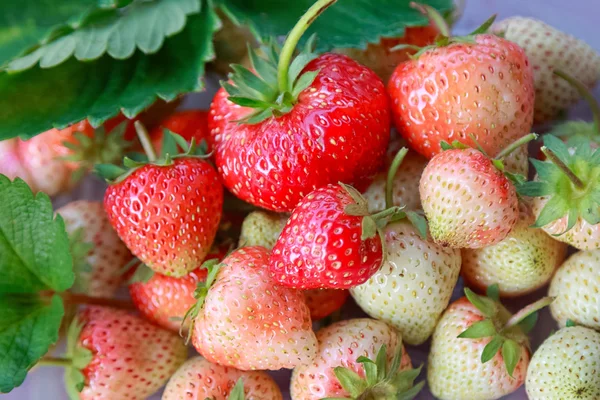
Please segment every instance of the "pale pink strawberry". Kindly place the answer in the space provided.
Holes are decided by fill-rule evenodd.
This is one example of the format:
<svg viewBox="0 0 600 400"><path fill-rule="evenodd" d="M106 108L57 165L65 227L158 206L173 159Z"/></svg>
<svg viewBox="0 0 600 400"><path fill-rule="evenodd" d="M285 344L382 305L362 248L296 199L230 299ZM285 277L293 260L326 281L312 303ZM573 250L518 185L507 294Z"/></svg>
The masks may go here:
<svg viewBox="0 0 600 400"><path fill-rule="evenodd" d="M204 299L200 297L198 306L192 316L194 323L192 334L193 343L198 352L211 362L244 370L292 368L298 365L309 363L315 356L317 349L317 342L311 326L310 314L301 291L281 286L272 279L268 270L269 251L262 247L244 247L233 252L215 267L220 269L214 278L215 272L209 269L206 285L208 289Z"/></svg>
<svg viewBox="0 0 600 400"><path fill-rule="evenodd" d="M11 139L0 141L0 173L6 176L10 179L13 180L18 177L25 181L32 189L35 193L38 189L32 185L32 181L29 170L24 167L19 150L19 139L15 139Z"/></svg>
<svg viewBox="0 0 600 400"><path fill-rule="evenodd" d="M497 33L501 33L507 39L516 43L523 48L532 67L534 79L535 97L534 120L538 123L551 120L557 117L560 111L567 109L576 103L581 96L573 87L553 74L553 70L563 70L580 81L589 88L593 87L600 78L600 54L586 43L541 21L531 18L516 16L496 23L492 29Z"/></svg>
<svg viewBox="0 0 600 400"><path fill-rule="evenodd" d="M319 351L314 361L302 365L295 368L291 380L291 397L295 400L317 400L325 398L345 398L349 397L349 392L339 380L340 368L349 370L357 374L361 378L365 378L365 372L359 357L365 357L371 360L375 361L379 352L384 348L386 364L389 366L397 355L402 357L397 359L396 369L389 367L389 375L381 379L374 378L380 385L380 390L365 384L365 388L352 398L367 399L395 399L399 393L397 386L400 382L389 378L411 368L411 361L402 344L402 337L395 329L383 322L371 319L363 318L341 321L317 331L317 338L319 342ZM408 387L412 386L412 380Z"/></svg>
<svg viewBox="0 0 600 400"><path fill-rule="evenodd" d="M79 200L70 203L58 209L57 213L61 215L65 222L65 228L71 239L71 250L74 260L74 268L76 275L76 281L71 290L92 296L109 298L113 296L123 280L122 269L133 257L125 245L120 239L109 222L101 202Z"/></svg>
<svg viewBox="0 0 600 400"><path fill-rule="evenodd" d="M200 357L195 357L186 361L174 374L169 381L162 396L162 400L227 400L232 399L231 394L236 384L240 379L243 385L244 400L283 400L281 392L275 381L267 373L260 371L250 371L246 372L212 363Z"/></svg>
<svg viewBox="0 0 600 400"><path fill-rule="evenodd" d="M450 149L438 154L432 158L422 175L420 182L420 194L424 212L428 219L432 238L439 244L456 248L480 248L500 242L508 235L518 219L518 201L515 188L508 178L494 165L491 159L475 149Z"/></svg>

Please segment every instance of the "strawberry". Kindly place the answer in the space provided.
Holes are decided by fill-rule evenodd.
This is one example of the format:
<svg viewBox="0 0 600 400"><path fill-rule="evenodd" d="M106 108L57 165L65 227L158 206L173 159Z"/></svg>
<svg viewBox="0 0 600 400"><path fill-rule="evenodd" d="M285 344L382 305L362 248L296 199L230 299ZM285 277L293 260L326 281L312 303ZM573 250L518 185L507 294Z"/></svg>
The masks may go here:
<svg viewBox="0 0 600 400"><path fill-rule="evenodd" d="M432 238L439 244L456 248L480 248L498 243L508 235L518 219L518 201L515 188L508 177L500 170L505 168L497 160L493 160L480 151L459 146L462 148L447 150L433 157L423 172L420 182L420 194L423 207L430 224ZM537 135L531 134L516 141L499 154L499 158ZM455 146L461 143L455 142Z"/></svg>
<svg viewBox="0 0 600 400"><path fill-rule="evenodd" d="M244 220L241 229L239 241L239 246L262 246L270 250L273 248L279 236L289 217L289 214L281 214L271 213L264 211L256 211L249 213Z"/></svg>
<svg viewBox="0 0 600 400"><path fill-rule="evenodd" d="M563 261L566 255L567 246L563 243L555 240L540 229L530 227L535 219L531 213L526 207L522 207L516 224L507 237L497 244L478 249L463 249L462 275L467 285L482 290L494 284L499 284L500 296L511 297L518 296L530 293L548 283L556 269Z"/></svg>
<svg viewBox="0 0 600 400"><path fill-rule="evenodd" d="M292 368L297 365L308 363L314 358L317 350L317 341L311 327L310 315L301 292L280 286L271 278L267 269L269 252L262 247L246 247L235 251L223 260L221 264L215 265L212 261L208 263L208 277L206 283L198 288L198 302L190 311L188 315L193 321L193 326L190 332L194 347L210 362L243 370Z"/></svg>
<svg viewBox="0 0 600 400"><path fill-rule="evenodd" d="M197 144L207 139L209 134L208 127L208 111L202 110L186 110L176 112L163 119L150 133L150 137L154 148L160 152L162 148L163 136L163 130L167 129L181 136L189 143L193 138Z"/></svg>
<svg viewBox="0 0 600 400"><path fill-rule="evenodd" d="M274 211L291 211L301 199L313 190L339 181L363 187L380 166L388 144L390 133L389 103L383 82L374 72L343 55L327 53L318 57L308 48L289 64L298 40L310 22L334 1L330 0L319 0L307 12L289 34L280 55L272 48L267 50L268 60L251 53L252 68L256 74L239 65L232 66L234 72L215 96L210 107L209 125L216 163L224 185L243 201Z"/></svg>
<svg viewBox="0 0 600 400"><path fill-rule="evenodd" d="M431 24L428 26L422 26L406 27L403 37L382 37L379 43L368 43L366 49L342 49L339 51L345 54L371 69L386 83L399 63L410 60L410 56L414 55L415 50L410 48L394 49L396 46L404 44L406 45L423 47L434 43L439 31L437 27Z"/></svg>
<svg viewBox="0 0 600 400"><path fill-rule="evenodd" d="M341 308L350 294L347 290L329 289L312 289L303 291L306 303L309 310L312 321L320 320L330 315Z"/></svg>
<svg viewBox="0 0 600 400"><path fill-rule="evenodd" d="M404 158L393 179L393 205L398 206L403 206L409 210L416 210L421 208L421 202L419 194L419 181L428 160L415 152L410 151ZM376 175L372 183L363 194L369 205L369 212L377 212L385 209L385 192L387 175L387 171L390 166L395 155L404 144L404 140L395 140L390 143L388 150L388 161L385 169Z"/></svg>
<svg viewBox="0 0 600 400"><path fill-rule="evenodd" d="M441 34L434 45L425 47L417 54L417 58L400 64L393 73L388 84L388 90L392 103L392 112L395 127L413 149L430 159L442 150L439 144L443 141L451 142L455 140L472 147L477 141L487 153L494 156L504 147L531 129L533 118L534 94L533 73L525 52L514 43L496 36L484 33L494 19L490 20L468 36L450 37L448 27L439 26ZM428 14L437 13L432 7L427 7ZM433 20L441 21L441 17Z"/></svg>
<svg viewBox="0 0 600 400"><path fill-rule="evenodd" d="M177 335L159 328L137 317L120 310L101 307L90 307L81 312L70 327L67 348L67 355L71 362L66 372L65 379L70 398L77 399L122 399L143 400L158 390L187 358L187 349Z"/></svg>
<svg viewBox="0 0 600 400"><path fill-rule="evenodd" d="M547 157L547 161L531 160L538 174L536 181L523 183L518 190L521 195L535 197L532 202L532 208L537 219L534 226L539 227L556 239L582 250L600 249L600 150L592 150L587 141L577 141L572 153L564 142L552 135L545 135L542 151Z"/></svg>
<svg viewBox="0 0 600 400"><path fill-rule="evenodd" d="M207 275L206 269L199 267L182 277L178 278L157 273L153 273L149 279L136 281L129 285L129 293L135 306L144 318L166 329L176 332L181 330L182 321L186 313L196 302L194 294L199 282L205 282ZM221 261L228 251L228 247L224 248L213 248L206 257L206 261L214 259ZM137 268L146 269L145 265ZM184 326L183 330L187 330L188 326Z"/></svg>
<svg viewBox="0 0 600 400"><path fill-rule="evenodd" d="M600 398L600 374L597 367L600 363L600 333L584 327L564 327L546 339L534 354L531 360L527 375L526 387L528 398L532 400L560 400L573 399L592 400Z"/></svg>
<svg viewBox="0 0 600 400"><path fill-rule="evenodd" d="M544 298L529 306L513 316L499 303L487 297L477 295L467 288L465 292L466 296L452 303L444 313L434 331L428 362L428 384L433 395L440 400L494 400L513 392L523 384L529 361L528 339L525 332L532 328L531 322L536 321L533 313L549 303L552 298Z"/></svg>
<svg viewBox="0 0 600 400"><path fill-rule="evenodd" d="M142 127L137 122L142 143L146 144L146 149L150 162L145 164L126 161L131 170L127 171L117 168L98 168L99 172L110 181L104 197L104 207L111 223L123 241L136 257L153 270L164 275L181 277L200 266L210 249L217 231L222 211L223 199L223 190L213 166L196 153L195 144L191 145L186 153L178 154L175 148L162 148L163 155L159 160L155 160L156 156Z"/></svg>
<svg viewBox="0 0 600 400"><path fill-rule="evenodd" d="M127 248L119 238L109 222L101 202L80 200L69 203L58 209L57 213L61 215L65 223L65 228L71 239L71 251L74 261L74 269L76 273L76 281L71 290L77 292L84 293L90 296L112 298L122 281L122 268L131 260L132 256Z"/></svg>
<svg viewBox="0 0 600 400"><path fill-rule="evenodd" d="M555 119L561 111L567 109L572 106L580 99L579 92L552 74L555 69L568 71L588 88L593 88L600 77L600 54L586 43L541 21L531 18L516 16L499 22L492 28L494 32L502 34L505 39L512 41L522 47L532 67L534 79L535 93L534 119L537 124Z"/></svg>
<svg viewBox="0 0 600 400"><path fill-rule="evenodd" d="M382 240L378 232L377 223L386 222L387 218L398 211L399 207L393 207L374 215L369 214L366 201L354 188L342 184L323 187L308 194L293 211L273 249L269 265L272 274L275 280L286 286L304 289L325 288L346 289L363 283L380 268L383 259Z"/></svg>
<svg viewBox="0 0 600 400"><path fill-rule="evenodd" d="M554 318L562 327L569 321L600 331L600 274L598 270L600 263L600 250L578 252L573 255L561 265L552 279L548 294L556 299L549 307Z"/></svg>
<svg viewBox="0 0 600 400"><path fill-rule="evenodd" d="M267 373L260 371L251 371L245 372L229 367L214 364L200 357L195 357L186 361L175 373L170 379L162 396L162 400L189 400L193 399L202 400L208 399L215 400L283 400L281 392L275 381ZM242 386L240 397L235 397L236 382L241 382Z"/></svg>
<svg viewBox="0 0 600 400"><path fill-rule="evenodd" d="M365 318L341 321L318 331L319 351L314 361L295 368L291 379L291 397L295 400L314 400L328 398L377 399L384 400L401 398L412 399L421 388L423 383L413 386L413 382L420 370L411 370L411 361L402 344L402 337L394 329L383 322ZM402 393L406 397L399 397Z"/></svg>

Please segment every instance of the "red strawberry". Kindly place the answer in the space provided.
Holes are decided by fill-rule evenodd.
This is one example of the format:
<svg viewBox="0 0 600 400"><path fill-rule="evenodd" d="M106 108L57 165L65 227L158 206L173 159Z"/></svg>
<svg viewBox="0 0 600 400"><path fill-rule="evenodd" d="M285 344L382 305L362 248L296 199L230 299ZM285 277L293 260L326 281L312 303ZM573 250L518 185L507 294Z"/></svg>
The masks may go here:
<svg viewBox="0 0 600 400"><path fill-rule="evenodd" d="M143 400L158 390L187 358L187 349L179 337L172 333L161 329L137 317L120 310L100 307L90 307L80 313L69 331L67 356L71 359L72 365L67 369L66 376L67 389L71 398L84 400L109 399L122 399Z"/></svg>
<svg viewBox="0 0 600 400"><path fill-rule="evenodd" d="M69 203L58 209L57 213L61 215L65 222L65 228L71 239L71 250L74 260L74 269L76 273L76 281L71 290L92 296L109 298L113 296L123 280L122 269L131 259L132 255L113 229L108 220L101 202L95 202L82 200Z"/></svg>
<svg viewBox="0 0 600 400"><path fill-rule="evenodd" d="M128 164L135 168L129 171L109 169L108 171L100 169L108 177L118 179L110 184L105 194L104 205L111 224L134 255L156 272L170 276L181 277L201 265L211 247L216 234L222 211L223 199L223 190L216 172L210 163L193 154L195 149L191 148L186 153L171 157L168 153L158 161L152 161L154 157L153 150L148 147L147 152L151 161L149 164Z"/></svg>
<svg viewBox="0 0 600 400"><path fill-rule="evenodd" d="M346 289L363 283L380 268L383 259L382 240L378 232L377 221L384 221L383 217L389 216L398 207L389 209L372 216L368 212L366 201L354 188L341 184L327 186L309 193L294 209L273 249L269 266L274 279L286 286L304 289L323 288Z"/></svg>
<svg viewBox="0 0 600 400"><path fill-rule="evenodd" d="M341 308L350 294L347 290L329 289L313 289L304 291L305 300L310 312L311 320L315 321L326 317Z"/></svg>
<svg viewBox="0 0 600 400"><path fill-rule="evenodd" d="M173 113L161 121L150 133L150 135L154 148L160 151L162 147L163 135L163 130L167 129L181 136L189 142L194 138L197 144L209 137L208 122L208 111L202 110L186 110Z"/></svg>
<svg viewBox="0 0 600 400"><path fill-rule="evenodd" d="M255 54L251 54L253 68L260 74L249 78L252 72L240 66L235 66L231 79L215 96L210 108L209 125L216 163L224 185L239 198L255 205L275 211L291 211L304 196L315 189L340 181L362 187L379 168L386 150L390 135L389 104L383 83L375 73L342 54L325 54L318 57L305 51L294 60L294 68L289 68L291 55L299 37L306 28L306 20L312 20L334 1L315 3L288 37L280 56L269 51L270 60L259 59ZM275 65L281 56L276 80Z"/></svg>
<svg viewBox="0 0 600 400"><path fill-rule="evenodd" d="M212 362L244 370L289 368L309 362L314 358L317 350L317 342L311 326L310 314L301 292L280 286L271 278L267 267L269 252L261 247L246 247L235 251L216 266L209 265L208 278L205 287L198 290L200 296L197 304L189 313L194 322L191 332L194 347L207 359Z"/></svg>
<svg viewBox="0 0 600 400"><path fill-rule="evenodd" d="M275 381L267 373L260 371L251 371L245 372L212 363L200 357L195 357L185 362L175 373L169 381L162 396L162 400L203 400L207 399L216 400L235 400L239 399L252 400L283 400L281 392ZM235 397L235 391L240 381L242 386L240 397Z"/></svg>
<svg viewBox="0 0 600 400"><path fill-rule="evenodd" d="M400 64L394 72L388 84L388 92L392 101L392 110L395 126L413 149L429 158L441 151L440 142L457 140L469 146L475 146L474 139L478 141L486 152L494 156L504 147L531 129L533 119L534 97L533 72L523 49L512 42L490 34L477 34L492 23L490 21L470 35L473 43L464 37L448 38L448 28L439 28L443 35L435 45L428 47L415 59Z"/></svg>
<svg viewBox="0 0 600 400"><path fill-rule="evenodd" d="M134 305L145 318L164 328L179 333L185 313L197 302L194 296L198 283L206 280L207 272L205 268L199 267L182 277L178 278L155 273L145 282L141 281L132 283L129 287L129 292ZM207 255L206 260L214 259L221 261L229 250L227 249L214 249Z"/></svg>

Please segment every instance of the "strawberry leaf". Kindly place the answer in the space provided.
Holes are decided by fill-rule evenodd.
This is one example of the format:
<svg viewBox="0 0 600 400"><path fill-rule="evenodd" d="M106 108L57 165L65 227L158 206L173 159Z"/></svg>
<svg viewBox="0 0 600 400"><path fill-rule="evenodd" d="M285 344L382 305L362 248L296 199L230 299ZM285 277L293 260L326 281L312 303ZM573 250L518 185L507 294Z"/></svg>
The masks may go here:
<svg viewBox="0 0 600 400"><path fill-rule="evenodd" d="M44 290L64 291L71 287L74 281L73 262L69 249L69 240L62 218L54 215L51 202L47 195L40 193L34 196L27 184L18 178L13 183L6 176L0 175L0 277L0 293L32 293Z"/></svg>
<svg viewBox="0 0 600 400"><path fill-rule="evenodd" d="M234 387L231 391L229 395L228 400L243 400L245 399L244 388L244 383L242 378L239 378L236 383Z"/></svg>
<svg viewBox="0 0 600 400"><path fill-rule="evenodd" d="M486 337L494 336L497 332L495 327L493 323L490 319L485 319L474 323L468 328L459 335L458 338L463 338L476 339Z"/></svg>
<svg viewBox="0 0 600 400"><path fill-rule="evenodd" d="M486 296L493 300L497 302L500 300L500 295L499 286L497 283L491 285L487 287L486 292Z"/></svg>
<svg viewBox="0 0 600 400"><path fill-rule="evenodd" d="M487 297L478 295L468 288L465 288L465 294L467 298L485 317L492 318L497 313L497 308L495 302L491 299Z"/></svg>
<svg viewBox="0 0 600 400"><path fill-rule="evenodd" d="M521 348L519 344L513 340L507 338L502 345L502 355L508 374L513 378L513 373L515 368L519 361L521 356Z"/></svg>
<svg viewBox="0 0 600 400"><path fill-rule="evenodd" d="M317 35L317 51L321 52L337 48L366 48L367 43L377 43L383 37L403 36L407 26L426 26L429 22L426 17L410 6L411 0L380 0L375 7L372 3L359 0L345 0L337 3L324 12L322 17L313 22L301 42L305 44L313 33ZM284 2L277 0L250 1L244 0L219 0L219 7L237 24L247 24L256 36L263 39L285 36L300 17L314 2L314 0L300 0L292 2ZM452 0L424 0L419 3L429 4L442 12L450 11L453 6ZM343 21L343 23L331 23L335 21Z"/></svg>
<svg viewBox="0 0 600 400"><path fill-rule="evenodd" d="M362 394L366 390L367 386L367 382L360 377L357 373L349 369L342 367L334 367L334 373L339 381L341 385L352 397L352 398L356 398Z"/></svg>
<svg viewBox="0 0 600 400"><path fill-rule="evenodd" d="M62 127L89 117L91 124L98 125L121 111L128 117L133 117L150 105L159 97L169 102L182 93L202 89L204 83L198 78L203 75L205 62L213 58L212 35L219 25L218 19L208 0L201 13L191 15L183 31L166 40L160 51L150 56L137 51L128 60L116 60L107 55L91 62L81 63L72 58L58 66L50 69L33 68L16 74L0 73L0 130L0 140L17 136L28 138L53 127Z"/></svg>
<svg viewBox="0 0 600 400"><path fill-rule="evenodd" d="M42 301L39 297L1 293L0 298L0 355L0 393L6 393L20 385L24 380L29 369L48 351L49 347L58 340L59 330L64 311L62 299L58 295L54 295L49 302Z"/></svg>
<svg viewBox="0 0 600 400"><path fill-rule="evenodd" d="M535 312L526 317L518 323L519 328L526 334L527 334L532 331L536 324L539 317L539 313Z"/></svg>
<svg viewBox="0 0 600 400"><path fill-rule="evenodd" d="M495 335L492 339L484 348L481 355L481 363L485 363L491 360L498 352L502 346L505 340L505 338L499 335Z"/></svg>

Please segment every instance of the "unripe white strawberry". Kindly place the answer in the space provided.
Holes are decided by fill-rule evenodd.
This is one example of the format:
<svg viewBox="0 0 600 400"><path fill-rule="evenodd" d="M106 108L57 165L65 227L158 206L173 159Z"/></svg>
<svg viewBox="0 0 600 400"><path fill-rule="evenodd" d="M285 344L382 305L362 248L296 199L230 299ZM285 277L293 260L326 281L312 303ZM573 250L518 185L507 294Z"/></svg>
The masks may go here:
<svg viewBox="0 0 600 400"><path fill-rule="evenodd" d="M270 250L272 249L288 219L290 215L263 211L254 211L246 216L242 224L239 242L239 246L262 246Z"/></svg>

